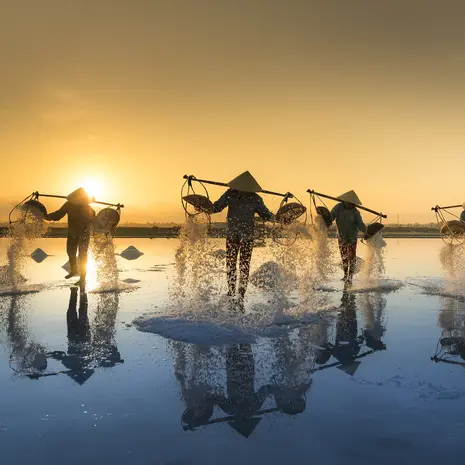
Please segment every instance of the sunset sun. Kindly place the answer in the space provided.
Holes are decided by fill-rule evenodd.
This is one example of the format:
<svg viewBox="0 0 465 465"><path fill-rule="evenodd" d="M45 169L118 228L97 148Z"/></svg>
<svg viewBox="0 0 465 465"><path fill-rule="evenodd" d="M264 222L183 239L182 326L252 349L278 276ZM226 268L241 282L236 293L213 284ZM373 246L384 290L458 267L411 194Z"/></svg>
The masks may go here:
<svg viewBox="0 0 465 465"><path fill-rule="evenodd" d="M84 188L88 195L96 199L101 199L102 195L104 194L101 182L95 179L87 179L81 183L82 187Z"/></svg>

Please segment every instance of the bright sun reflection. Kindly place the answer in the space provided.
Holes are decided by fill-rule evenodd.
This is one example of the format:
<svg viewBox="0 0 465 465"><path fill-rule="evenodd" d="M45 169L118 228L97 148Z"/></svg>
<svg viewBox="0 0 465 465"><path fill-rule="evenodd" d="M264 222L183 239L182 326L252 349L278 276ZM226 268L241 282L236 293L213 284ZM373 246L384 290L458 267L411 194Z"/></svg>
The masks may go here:
<svg viewBox="0 0 465 465"><path fill-rule="evenodd" d="M102 187L100 182L94 179L87 179L81 183L82 186L86 191L89 196L93 197L98 200L101 199L103 193L102 191Z"/></svg>

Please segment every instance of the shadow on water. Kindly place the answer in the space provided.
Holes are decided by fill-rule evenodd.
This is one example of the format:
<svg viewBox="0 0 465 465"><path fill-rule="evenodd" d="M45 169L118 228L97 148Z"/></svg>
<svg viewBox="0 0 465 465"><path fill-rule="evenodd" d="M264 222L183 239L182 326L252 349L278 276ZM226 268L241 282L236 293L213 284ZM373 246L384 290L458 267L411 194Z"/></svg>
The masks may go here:
<svg viewBox="0 0 465 465"><path fill-rule="evenodd" d="M96 312L93 321L89 322L88 309L88 295L83 292L79 293L78 288L72 286L66 314L67 350L46 351L45 346L34 342L28 328L25 307L27 301L25 296L11 296L5 324L7 339L7 345L10 351L10 366L18 376L24 376L30 379L37 379L64 374L68 376L79 385L83 385L95 372L96 368L111 368L124 362L118 350L115 339L115 326L119 305L119 293L107 293L98 295ZM48 369L55 361L60 363L62 369L52 370Z"/></svg>
<svg viewBox="0 0 465 465"><path fill-rule="evenodd" d="M316 372L336 367L352 377L361 363L361 359L387 348L380 338L385 334L384 318L385 298L379 294L358 295L343 291L340 312L336 320L325 320L298 328L277 338L263 340L255 344L236 344L220 347L199 346L180 342L170 342L174 354L175 374L180 390L180 395L186 406L181 418L184 431L192 431L212 425L226 423L245 438L249 437L257 427L264 416L275 414L295 416L303 413L306 409ZM361 305L357 310L357 298Z"/></svg>

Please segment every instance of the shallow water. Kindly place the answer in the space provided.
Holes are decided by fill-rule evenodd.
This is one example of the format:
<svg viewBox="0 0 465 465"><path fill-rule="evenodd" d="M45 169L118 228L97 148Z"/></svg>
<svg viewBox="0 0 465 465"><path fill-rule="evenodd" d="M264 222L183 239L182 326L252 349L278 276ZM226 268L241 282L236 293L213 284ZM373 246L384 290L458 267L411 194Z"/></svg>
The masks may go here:
<svg viewBox="0 0 465 465"><path fill-rule="evenodd" d="M281 463L352 464L432 463L459 464L465 447L465 370L457 347L440 347L437 362L432 361L441 335L458 338L465 336L465 291L456 280L450 285L450 270L445 269L440 239L388 239L384 255L386 276L371 287L358 278L349 292L343 292L338 267L334 279L320 286L310 308L303 309L296 294L278 295L250 286L244 316L227 313L222 294L226 288L219 273L219 297L197 309L175 307L172 298L177 239L117 239L114 244L117 255L132 245L144 254L132 261L116 255L119 281L112 288L100 286L98 270L90 262L87 301L64 280L65 240L44 239L28 244L30 254L39 247L49 255L41 264L28 257L21 272L29 279L14 289L0 285L0 441L3 464L194 464ZM259 248L253 253L252 272L273 258L269 248ZM6 264L6 240L0 239L0 265ZM216 240L211 249L223 249L223 240ZM358 248L362 259L366 251L361 243Z"/></svg>

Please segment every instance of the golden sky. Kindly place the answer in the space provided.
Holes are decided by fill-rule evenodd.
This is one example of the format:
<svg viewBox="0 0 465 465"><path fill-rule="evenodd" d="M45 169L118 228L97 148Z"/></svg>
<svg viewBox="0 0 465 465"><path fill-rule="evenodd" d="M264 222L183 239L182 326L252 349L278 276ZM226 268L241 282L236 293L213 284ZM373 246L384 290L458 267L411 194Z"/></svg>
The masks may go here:
<svg viewBox="0 0 465 465"><path fill-rule="evenodd" d="M184 173L224 182L249 169L265 189L293 192L308 201L307 187L334 195L354 188L364 204L406 222L435 220L429 207L439 204L462 203L465 142L465 2L461 0L285 0L123 0L17 0L2 3L0 22L0 54L3 66L0 75L1 220L5 219L7 204L34 191L67 194L88 179L100 184L103 200L126 203L124 221L162 221L183 220L178 194Z"/></svg>

